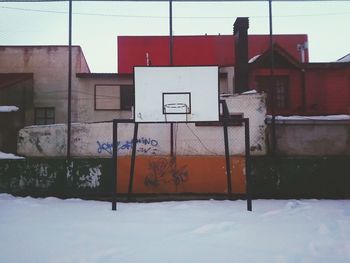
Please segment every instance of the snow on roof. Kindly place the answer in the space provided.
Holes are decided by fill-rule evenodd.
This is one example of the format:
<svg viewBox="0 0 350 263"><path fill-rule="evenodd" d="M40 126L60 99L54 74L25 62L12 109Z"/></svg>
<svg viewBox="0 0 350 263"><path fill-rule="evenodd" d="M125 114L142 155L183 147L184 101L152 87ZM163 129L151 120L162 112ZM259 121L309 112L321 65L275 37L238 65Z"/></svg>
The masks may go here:
<svg viewBox="0 0 350 263"><path fill-rule="evenodd" d="M5 153L0 151L0 159L24 159L24 157L17 156L11 153Z"/></svg>
<svg viewBox="0 0 350 263"><path fill-rule="evenodd" d="M248 63L252 63L258 59L261 55L262 54L259 54L255 56L250 59L249 59Z"/></svg>
<svg viewBox="0 0 350 263"><path fill-rule="evenodd" d="M0 112L14 112L19 110L19 108L15 106L0 106Z"/></svg>
<svg viewBox="0 0 350 263"><path fill-rule="evenodd" d="M335 121L350 120L350 115L335 115L317 116L299 116L296 115L292 116L275 116L275 120L284 121L292 121L307 120L318 121L320 120ZM266 117L268 120L272 119L272 116L271 115L267 115Z"/></svg>
<svg viewBox="0 0 350 263"><path fill-rule="evenodd" d="M241 95L246 95L255 94L258 92L255 90L251 90L241 93Z"/></svg>
<svg viewBox="0 0 350 263"><path fill-rule="evenodd" d="M350 62L350 54L348 54L343 57L337 60L337 62Z"/></svg>

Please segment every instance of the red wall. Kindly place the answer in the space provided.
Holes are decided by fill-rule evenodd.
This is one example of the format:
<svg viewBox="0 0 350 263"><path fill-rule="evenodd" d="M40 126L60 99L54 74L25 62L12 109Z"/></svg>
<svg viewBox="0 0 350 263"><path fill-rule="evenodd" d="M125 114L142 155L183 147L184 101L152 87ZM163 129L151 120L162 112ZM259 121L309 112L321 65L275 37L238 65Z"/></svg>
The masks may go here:
<svg viewBox="0 0 350 263"><path fill-rule="evenodd" d="M350 114L350 64L349 66L340 68L319 68L307 69L306 74L306 90L307 112L311 114L323 115L326 114Z"/></svg>
<svg viewBox="0 0 350 263"><path fill-rule="evenodd" d="M305 110L303 110L303 97L302 74L301 69L296 68L286 69L280 69L276 68L274 71L274 76L289 76L289 88L288 93L289 101L288 108L281 110L276 110L276 115L321 115L344 114L350 114L350 65L334 67L331 63L325 63L320 67L311 67L305 69ZM256 84L255 80L257 76L270 76L270 69L255 69L250 72L250 76L249 82L251 88L256 88ZM271 108L269 105L268 109L268 113L271 114Z"/></svg>
<svg viewBox="0 0 350 263"><path fill-rule="evenodd" d="M288 107L284 109L280 109L275 112L278 115L298 115L303 114L302 110L303 105L302 98L302 79L301 70L296 68L283 69L275 68L274 71L274 76L278 77L279 76L286 76L289 78L288 95ZM262 76L269 77L270 75L270 69L263 68L265 69L255 69L250 72L250 78L249 80L250 88L258 90L256 81L255 80L258 76ZM271 107L272 106L268 105L268 114L271 114Z"/></svg>
<svg viewBox="0 0 350 263"><path fill-rule="evenodd" d="M206 35L202 36L175 36L173 44L173 65L217 65L221 66L234 65L235 61L234 51L235 47L234 39L233 35ZM142 66L146 65L146 53L148 53L153 65L162 66L169 65L170 56L169 47L169 40L168 36L118 36L118 73L133 73L133 66ZM297 49L297 44L301 44L307 41L307 35L276 35L273 40L287 51L296 59L300 60L300 55ZM264 52L269 46L269 35L249 35L249 44L248 57L251 58ZM306 61L308 61L308 52L306 52Z"/></svg>

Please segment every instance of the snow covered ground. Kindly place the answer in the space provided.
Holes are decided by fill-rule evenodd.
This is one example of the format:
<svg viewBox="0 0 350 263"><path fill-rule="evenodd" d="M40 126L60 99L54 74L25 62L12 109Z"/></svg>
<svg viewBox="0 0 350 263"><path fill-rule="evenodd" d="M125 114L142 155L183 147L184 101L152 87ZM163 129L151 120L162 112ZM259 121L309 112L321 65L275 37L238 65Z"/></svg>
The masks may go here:
<svg viewBox="0 0 350 263"><path fill-rule="evenodd" d="M7 194L0 194L0 262L32 263L99 262L126 263L130 262L139 263L150 262L154 263L187 262L191 263L202 262L214 263L235 262L245 263L250 262L318 262L336 263L343 262L350 262L350 200L257 200L253 202L253 212L246 212L246 201L198 201L151 203L118 203L118 211L112 211L110 202L84 201L77 199L62 200L54 198L39 199L14 197Z"/></svg>

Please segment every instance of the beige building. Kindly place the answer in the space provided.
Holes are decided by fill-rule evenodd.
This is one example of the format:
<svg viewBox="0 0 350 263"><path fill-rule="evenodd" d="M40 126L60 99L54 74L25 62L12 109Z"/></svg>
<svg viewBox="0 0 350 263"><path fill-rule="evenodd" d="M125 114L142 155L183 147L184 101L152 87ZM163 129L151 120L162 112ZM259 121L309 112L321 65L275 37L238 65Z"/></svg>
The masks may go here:
<svg viewBox="0 0 350 263"><path fill-rule="evenodd" d="M10 115L6 114L7 118L13 116L13 122L17 125L0 125L0 151L13 151L16 147L15 135L9 142L7 138L10 130L12 135L25 126L63 123L67 123L68 93L68 56L69 50L68 46L0 46L0 94L3 99L0 102L0 106L10 104L19 108L18 113ZM71 112L72 122L94 122L107 121L117 118L130 118L133 92L131 75L105 74L92 74L80 46L72 46L72 104Z"/></svg>
<svg viewBox="0 0 350 263"><path fill-rule="evenodd" d="M68 82L68 46L2 46L0 49L0 73L33 73L33 100L32 109L30 109L27 117L31 121L26 121L26 125L30 124L43 124L62 123L67 121L67 100L68 94L67 90ZM72 70L73 74L83 72L89 72L89 68L82 51L78 45L72 48ZM72 99L72 112L73 120L76 121L77 111L76 107L74 107L77 94L75 90L77 83L76 78L73 78L72 83L73 88Z"/></svg>

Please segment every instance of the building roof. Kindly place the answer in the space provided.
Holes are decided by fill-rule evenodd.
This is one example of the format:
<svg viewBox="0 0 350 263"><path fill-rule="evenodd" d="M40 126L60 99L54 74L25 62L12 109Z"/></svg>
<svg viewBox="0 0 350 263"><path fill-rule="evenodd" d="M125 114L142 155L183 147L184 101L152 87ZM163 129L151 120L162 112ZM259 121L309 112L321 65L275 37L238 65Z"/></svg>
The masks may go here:
<svg viewBox="0 0 350 263"><path fill-rule="evenodd" d="M84 78L86 79L93 78L97 79L96 78L100 79L102 78L106 78L111 79L109 78L116 79L121 79L132 78L133 76L133 74L129 73L120 74L116 73L77 73L76 76L78 78Z"/></svg>
<svg viewBox="0 0 350 263"><path fill-rule="evenodd" d="M70 47L67 45L0 45L0 48L42 48L59 47ZM72 45L73 48L77 48L82 49L80 45Z"/></svg>
<svg viewBox="0 0 350 263"><path fill-rule="evenodd" d="M232 35L199 35L195 36L173 36L173 65L178 66L191 66L206 65L229 66L235 65L235 37ZM118 36L118 69L119 73L132 73L134 66L146 66L149 60L153 66L170 66L170 57L169 36ZM274 35L273 40L286 50L295 60L300 61L300 55L296 45L307 42L307 35L301 34L299 35ZM248 57L250 58L263 53L269 48L270 43L269 35L248 35ZM305 50L305 60L308 61L308 49Z"/></svg>
<svg viewBox="0 0 350 263"><path fill-rule="evenodd" d="M350 62L350 53L337 60L337 62Z"/></svg>
<svg viewBox="0 0 350 263"><path fill-rule="evenodd" d="M299 61L292 56L282 47L278 44L276 42L273 46L274 56L274 62L275 66L280 68L287 67L300 67L300 61ZM271 50L270 48L263 53L264 54L258 55L250 59L250 65L255 66L261 66L270 67Z"/></svg>
<svg viewBox="0 0 350 263"><path fill-rule="evenodd" d="M350 67L350 63L338 62L319 62L315 63L307 63L303 64L304 67L308 69L334 69L345 68Z"/></svg>

